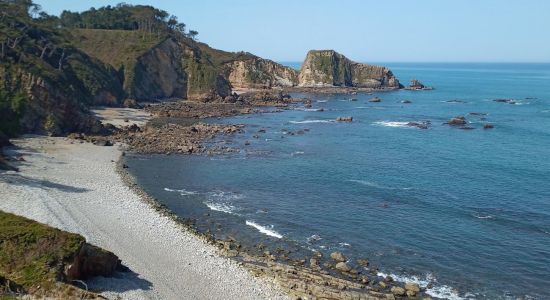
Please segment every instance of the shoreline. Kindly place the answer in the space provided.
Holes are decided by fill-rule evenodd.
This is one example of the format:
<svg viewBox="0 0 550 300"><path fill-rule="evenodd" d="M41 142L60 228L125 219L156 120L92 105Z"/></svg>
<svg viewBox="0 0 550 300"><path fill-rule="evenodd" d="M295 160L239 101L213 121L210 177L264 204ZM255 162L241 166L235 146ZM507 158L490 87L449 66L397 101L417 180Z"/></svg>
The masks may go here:
<svg viewBox="0 0 550 300"><path fill-rule="evenodd" d="M377 268L366 268L366 265L359 264L349 261L351 267L347 270L343 271L337 267L334 260L329 257L323 258L321 253L314 253L310 256L304 255L289 257L291 252L273 248L261 248L251 245L244 245L230 236L225 239L217 239L209 230L205 232L196 227L191 220L183 219L165 207L153 196L144 191L142 187L138 185L134 176L127 171L122 158L117 164L117 170L125 183L158 211L184 226L188 230L207 242L218 247L221 253L238 261L253 273L276 282L291 296L301 298L311 296L321 298L346 299L392 299L396 296L406 295L407 291L403 286L404 282L400 283L396 282L389 276L380 276ZM427 299L431 299L422 287L414 286L418 291L411 292L411 296ZM164 154L164 151L143 152L138 149L134 149L133 153L142 155L153 154ZM190 152L185 154L212 155L222 154L225 152L213 153L206 151L204 152ZM200 140L202 144L207 141L209 137L205 137ZM219 117L227 117L223 115Z"/></svg>
<svg viewBox="0 0 550 300"><path fill-rule="evenodd" d="M109 299L173 299L192 298L259 299L287 299L286 295L276 286L268 281L254 276L239 266L238 262L219 256L217 249L172 219L161 213L126 183L122 176L117 172L116 161L120 161L122 151L117 147L101 147L88 143L76 143L64 138L27 136L13 141L18 148L6 148L9 154L22 155L26 161L20 163L20 172L8 172L0 174L0 188L7 193L0 205L0 209L36 220L61 229L82 234L89 242L115 253L131 271L118 274L111 278L97 277L87 282L90 289Z"/></svg>

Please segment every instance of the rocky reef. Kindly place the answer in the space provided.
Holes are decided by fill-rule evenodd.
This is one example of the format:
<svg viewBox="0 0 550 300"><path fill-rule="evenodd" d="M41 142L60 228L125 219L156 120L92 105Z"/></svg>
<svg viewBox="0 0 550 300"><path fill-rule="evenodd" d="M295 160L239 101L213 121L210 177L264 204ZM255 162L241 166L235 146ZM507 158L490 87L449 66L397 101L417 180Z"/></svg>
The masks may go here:
<svg viewBox="0 0 550 300"><path fill-rule="evenodd" d="M309 51L298 75L298 85L302 87L331 87L335 86L344 87L371 88L381 88L396 89L402 87L398 80L388 68L384 67L358 63L350 60L343 55L333 50L313 50Z"/></svg>

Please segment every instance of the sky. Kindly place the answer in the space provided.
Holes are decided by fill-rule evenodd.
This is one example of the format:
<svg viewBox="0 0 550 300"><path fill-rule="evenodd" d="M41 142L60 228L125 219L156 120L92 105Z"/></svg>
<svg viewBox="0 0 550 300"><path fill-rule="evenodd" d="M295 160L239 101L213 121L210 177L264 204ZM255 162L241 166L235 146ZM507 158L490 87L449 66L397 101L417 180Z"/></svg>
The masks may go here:
<svg viewBox="0 0 550 300"><path fill-rule="evenodd" d="M389 1L353 0L326 1L322 0L202 0L198 1L154 0L125 0L129 4L145 4L161 8L176 16L190 28L199 31L198 39L216 48L228 51L247 51L279 62L302 61L309 49L333 49L356 61L371 62L550 62L550 0L393 0ZM122 1L92 0L81 1L55 0L34 0L48 13L58 15L64 10L79 11L115 4Z"/></svg>

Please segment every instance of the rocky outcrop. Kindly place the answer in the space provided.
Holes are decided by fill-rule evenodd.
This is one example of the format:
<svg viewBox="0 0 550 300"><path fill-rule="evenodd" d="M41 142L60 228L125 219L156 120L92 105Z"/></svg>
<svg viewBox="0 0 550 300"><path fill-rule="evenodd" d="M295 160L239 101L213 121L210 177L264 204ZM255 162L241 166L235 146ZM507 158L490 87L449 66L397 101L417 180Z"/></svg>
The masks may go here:
<svg viewBox="0 0 550 300"><path fill-rule="evenodd" d="M16 285L21 293L33 295L37 299L83 299L78 296L70 296L67 292L67 288L73 289L71 293L79 294L79 289L71 285L71 280L78 280L96 276L111 276L120 266L120 260L112 253L86 243L85 238L80 235L63 231L22 217L0 211L0 263L0 289L3 281L9 281ZM85 299L94 298L93 293Z"/></svg>
<svg viewBox="0 0 550 300"><path fill-rule="evenodd" d="M2 127L9 126L7 133L15 134L21 132L27 132L44 133L52 135L59 135L73 131L92 132L98 130L99 122L87 113L86 106L95 103L102 103L93 96L87 88L76 89L80 83L64 77L62 71L53 71L62 74L55 79L32 72L21 66L6 66L0 64L0 86L7 90L13 90L20 94L21 98L18 111L8 112L0 111L0 115L7 114L2 120L14 119L11 125L3 123ZM113 95L107 91L103 94ZM70 85L74 89L68 88Z"/></svg>
<svg viewBox="0 0 550 300"><path fill-rule="evenodd" d="M252 56L247 58L235 60L224 64L225 74L233 88L260 88L283 87L291 87L297 85L298 72L293 69L281 65L272 61L255 56Z"/></svg>
<svg viewBox="0 0 550 300"><path fill-rule="evenodd" d="M110 252L89 244L85 243L73 258L73 261L65 266L64 273L68 280L81 279L85 279L96 276L102 276L107 277L112 275L121 266L120 261L117 256Z"/></svg>
<svg viewBox="0 0 550 300"><path fill-rule="evenodd" d="M127 85L128 97L140 100L147 100L169 98L187 98L187 85L188 75L183 69L181 58L183 57L182 49L175 40L170 38L165 40L138 58L133 71L134 75L132 81Z"/></svg>
<svg viewBox="0 0 550 300"><path fill-rule="evenodd" d="M350 60L343 55L333 50L313 50L309 51L298 76L298 85L304 87L328 87L337 86L367 88L400 88L401 86L398 80L389 69L384 67L358 63Z"/></svg>

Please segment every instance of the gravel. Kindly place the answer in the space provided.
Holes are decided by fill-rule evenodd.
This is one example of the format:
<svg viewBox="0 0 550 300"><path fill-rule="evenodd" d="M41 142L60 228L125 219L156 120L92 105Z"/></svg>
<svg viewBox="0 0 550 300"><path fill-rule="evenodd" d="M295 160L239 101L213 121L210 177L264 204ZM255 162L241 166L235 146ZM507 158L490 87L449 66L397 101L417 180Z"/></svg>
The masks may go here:
<svg viewBox="0 0 550 300"><path fill-rule="evenodd" d="M0 173L0 209L36 220L61 229L81 234L91 243L115 253L131 271L117 274L114 278L96 278L87 282L89 288L96 291L102 291L102 295L110 299L285 299L289 298L274 284L253 276L234 261L218 255L215 248L191 233L184 230L176 222L156 211L125 184L116 171L116 163L122 152L116 147L103 147L71 141L62 138L40 137L27 137L13 141L19 148L6 151L10 154L22 155L26 161L20 164L20 172L11 172Z"/></svg>

